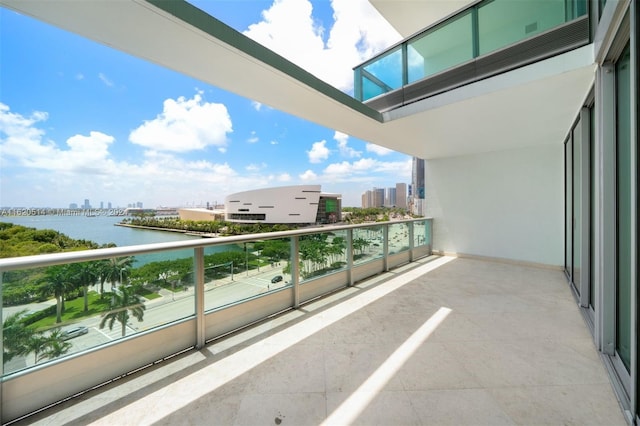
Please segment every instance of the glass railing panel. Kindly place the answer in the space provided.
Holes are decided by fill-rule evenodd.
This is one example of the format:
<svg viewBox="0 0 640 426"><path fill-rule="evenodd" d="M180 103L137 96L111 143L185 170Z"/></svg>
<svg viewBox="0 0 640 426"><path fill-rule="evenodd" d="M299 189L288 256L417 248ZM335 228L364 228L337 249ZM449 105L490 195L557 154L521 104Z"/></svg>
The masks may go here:
<svg viewBox="0 0 640 426"><path fill-rule="evenodd" d="M388 234L389 241L389 245L388 250L390 255L398 253L405 251L409 249L409 223L397 223L395 224L390 224Z"/></svg>
<svg viewBox="0 0 640 426"><path fill-rule="evenodd" d="M347 267L346 248L347 235L346 230L338 230L336 231L300 236L299 242L300 278L301 283L315 278L346 269Z"/></svg>
<svg viewBox="0 0 640 426"><path fill-rule="evenodd" d="M416 81L457 65L473 58L473 29L471 12L466 13L431 30L419 37L410 41L407 48L408 64L408 83Z"/></svg>
<svg viewBox="0 0 640 426"><path fill-rule="evenodd" d="M205 275L204 279L205 285L205 311L211 310L240 302L283 287L291 285L291 278L288 269L288 260L290 256L290 245L289 240L268 240L211 247L205 251L204 266Z"/></svg>
<svg viewBox="0 0 640 426"><path fill-rule="evenodd" d="M429 244L427 230L427 225L426 221L418 221L413 223L413 246L416 247L424 246Z"/></svg>
<svg viewBox="0 0 640 426"><path fill-rule="evenodd" d="M564 23L566 19L566 13L565 0L523 0L519 1L507 0L494 0L483 4L478 7L478 24L479 56L533 36Z"/></svg>
<svg viewBox="0 0 640 426"><path fill-rule="evenodd" d="M399 88L403 86L403 76L402 51L400 45L398 47L390 51L373 62L364 66L361 71L362 75L363 95L362 93L363 100L370 99L380 94L388 92Z"/></svg>
<svg viewBox="0 0 640 426"><path fill-rule="evenodd" d="M89 349L156 327L164 325L195 314L193 283L193 257L184 257L184 250L129 257L122 257L89 262L58 265L40 268L3 272L3 317L5 364L5 374L27 368L68 355Z"/></svg>
<svg viewBox="0 0 640 426"><path fill-rule="evenodd" d="M374 260L382 258L384 255L384 232L382 226L376 226L374 227L359 228L353 230L353 261L354 265L362 264Z"/></svg>

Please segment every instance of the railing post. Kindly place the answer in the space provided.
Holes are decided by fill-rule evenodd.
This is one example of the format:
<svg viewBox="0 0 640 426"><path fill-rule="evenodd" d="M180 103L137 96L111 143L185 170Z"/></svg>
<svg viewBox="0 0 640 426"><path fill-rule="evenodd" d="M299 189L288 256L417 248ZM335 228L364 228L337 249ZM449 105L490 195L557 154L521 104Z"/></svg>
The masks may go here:
<svg viewBox="0 0 640 426"><path fill-rule="evenodd" d="M408 42L405 41L401 46L402 64L402 86L405 86L409 84L408 65Z"/></svg>
<svg viewBox="0 0 640 426"><path fill-rule="evenodd" d="M291 276L293 288L293 306L296 310L299 306L299 286L300 282L299 265L299 237L294 235L291 239Z"/></svg>
<svg viewBox="0 0 640 426"><path fill-rule="evenodd" d="M383 255L384 253L383 260L383 268L385 272L389 271L388 263L389 249L389 225L388 223L383 225Z"/></svg>
<svg viewBox="0 0 640 426"><path fill-rule="evenodd" d="M478 11L478 7L474 6L471 10L472 30L472 52L473 58L477 58L479 56L480 52L479 29Z"/></svg>
<svg viewBox="0 0 640 426"><path fill-rule="evenodd" d="M409 261L414 263L414 229L415 221L411 221L413 222L409 222L409 234L408 232L409 238L409 249L410 257Z"/></svg>
<svg viewBox="0 0 640 426"><path fill-rule="evenodd" d="M347 260L348 282L348 286L351 287L354 285L353 270L353 229L348 229L347 232L346 242L347 248Z"/></svg>
<svg viewBox="0 0 640 426"><path fill-rule="evenodd" d="M205 328L204 305L204 247L198 247L194 249L194 277L195 299L196 334L196 348L201 349L205 343Z"/></svg>
<svg viewBox="0 0 640 426"><path fill-rule="evenodd" d="M363 101L363 88L361 67L359 66L354 69L354 98L360 101Z"/></svg>

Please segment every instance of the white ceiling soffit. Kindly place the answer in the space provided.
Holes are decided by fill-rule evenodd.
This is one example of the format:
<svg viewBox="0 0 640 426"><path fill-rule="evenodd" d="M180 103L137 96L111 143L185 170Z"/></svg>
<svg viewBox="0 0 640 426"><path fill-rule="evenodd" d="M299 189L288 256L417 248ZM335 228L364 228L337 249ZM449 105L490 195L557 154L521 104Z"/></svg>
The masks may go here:
<svg viewBox="0 0 640 426"><path fill-rule="evenodd" d="M594 82L595 70L593 45L588 45L573 51L438 95L385 113L385 123L379 139L385 137L384 146L394 145L394 149L425 159L460 155L547 144L559 144L563 142L580 109L584 104Z"/></svg>
<svg viewBox="0 0 640 426"><path fill-rule="evenodd" d="M410 36L438 21L456 12L476 0L368 0L391 25L405 38Z"/></svg>
<svg viewBox="0 0 640 426"><path fill-rule="evenodd" d="M381 115L280 57L214 20L203 12L186 3L177 1L162 2L164 8L176 8L180 18L143 0L121 0L115 3L109 0L76 1L60 0L0 0L2 4L22 13L226 90L357 138L412 155L425 158L459 155L525 146L562 142L591 86L594 72L592 45L587 47L421 101L386 114L384 124ZM212 35L221 28L223 38L230 39L227 43ZM215 29L203 28L213 24Z"/></svg>

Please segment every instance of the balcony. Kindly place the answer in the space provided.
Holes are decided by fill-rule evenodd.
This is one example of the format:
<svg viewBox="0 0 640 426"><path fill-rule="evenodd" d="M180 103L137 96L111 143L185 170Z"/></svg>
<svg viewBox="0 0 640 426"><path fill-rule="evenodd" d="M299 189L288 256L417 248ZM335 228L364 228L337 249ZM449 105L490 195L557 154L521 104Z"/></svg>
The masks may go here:
<svg viewBox="0 0 640 426"><path fill-rule="evenodd" d="M477 81L521 67L589 44L589 20L586 0L526 0L515 2L511 0L482 0L474 3L453 15L438 22L354 68L354 96L376 110L383 112Z"/></svg>
<svg viewBox="0 0 640 426"><path fill-rule="evenodd" d="M293 309L264 319L252 326L212 341L198 350L190 350L126 376L22 420L19 424L335 424L626 424L602 362L562 271L477 259L430 256L400 266ZM74 369L73 360L65 368Z"/></svg>

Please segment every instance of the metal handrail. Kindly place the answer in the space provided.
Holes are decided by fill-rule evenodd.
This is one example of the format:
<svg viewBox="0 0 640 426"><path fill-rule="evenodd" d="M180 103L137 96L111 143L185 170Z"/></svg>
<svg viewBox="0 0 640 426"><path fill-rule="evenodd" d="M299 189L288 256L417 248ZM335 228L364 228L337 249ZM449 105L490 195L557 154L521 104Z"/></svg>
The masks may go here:
<svg viewBox="0 0 640 426"><path fill-rule="evenodd" d="M34 268L67 263L74 263L120 257L183 249L207 247L271 239L285 238L341 230L372 227L391 224L413 222L427 220L432 218L416 218L362 224L320 226L295 230L210 238L206 238L184 241L158 243L77 251L70 252L36 255L0 259L0 272L29 268Z"/></svg>

